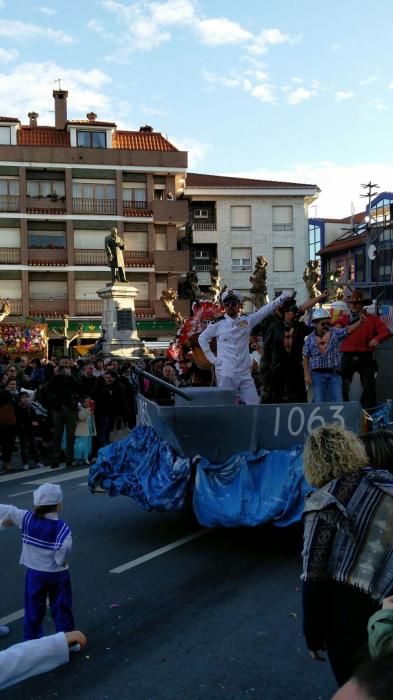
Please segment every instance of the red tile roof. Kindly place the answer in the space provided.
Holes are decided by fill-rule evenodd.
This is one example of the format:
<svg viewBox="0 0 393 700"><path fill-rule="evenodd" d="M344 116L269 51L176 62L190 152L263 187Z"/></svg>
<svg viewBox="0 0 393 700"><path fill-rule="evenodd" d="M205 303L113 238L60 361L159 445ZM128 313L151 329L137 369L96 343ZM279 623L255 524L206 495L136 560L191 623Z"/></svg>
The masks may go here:
<svg viewBox="0 0 393 700"><path fill-rule="evenodd" d="M154 212L150 209L142 209L138 208L136 209L123 207L123 216L128 217L152 217Z"/></svg>
<svg viewBox="0 0 393 700"><path fill-rule="evenodd" d="M56 127L42 126L21 126L17 133L18 145L56 147L70 147L70 141L69 134L65 131L54 128Z"/></svg>
<svg viewBox="0 0 393 700"><path fill-rule="evenodd" d="M360 212L353 215L353 217L351 216L346 217L340 220L343 222L346 223L352 223L352 219L354 224L364 223L364 219L366 215L366 212Z"/></svg>
<svg viewBox="0 0 393 700"><path fill-rule="evenodd" d="M349 238L335 240L323 248L318 251L319 255L333 254L340 251L344 250L348 250L357 246L362 245L366 242L367 236L366 232L358 235L352 236Z"/></svg>
<svg viewBox="0 0 393 700"><path fill-rule="evenodd" d="M101 126L112 127L116 127L116 124L114 122L100 121L96 120L92 121L93 120L84 119L86 120L67 120L66 124L74 125Z"/></svg>
<svg viewBox="0 0 393 700"><path fill-rule="evenodd" d="M186 178L186 187L201 187L210 188L214 187L231 188L235 187L252 188L265 188L269 189L286 187L291 188L318 187L316 185L288 182L284 182L237 177L216 175L193 173L188 172Z"/></svg>
<svg viewBox="0 0 393 700"><path fill-rule="evenodd" d="M120 149L147 151L177 151L179 150L158 132L144 132L124 131L120 130L115 132L113 135L112 147Z"/></svg>

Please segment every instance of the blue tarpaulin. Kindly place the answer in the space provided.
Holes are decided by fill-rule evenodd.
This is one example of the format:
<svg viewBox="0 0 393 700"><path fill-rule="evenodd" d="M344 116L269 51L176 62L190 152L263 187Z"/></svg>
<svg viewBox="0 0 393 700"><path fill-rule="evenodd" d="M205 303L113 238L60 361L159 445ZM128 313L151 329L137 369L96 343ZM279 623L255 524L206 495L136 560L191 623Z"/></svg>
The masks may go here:
<svg viewBox="0 0 393 700"><path fill-rule="evenodd" d="M302 445L289 450L276 450L269 452L262 450L256 453L241 452L228 459L224 464L218 465L211 464L202 458L197 467L193 499L194 512L200 524L208 527L219 526L227 527L254 526L271 521L278 526L286 526L300 520L304 505L304 496L312 490L305 480L303 474Z"/></svg>
<svg viewBox="0 0 393 700"><path fill-rule="evenodd" d="M193 491L193 507L199 523L208 527L220 526L225 527L252 526L271 521L278 526L287 526L301 519L305 494L312 490L303 477L302 446L297 446L290 450L259 451L255 453L241 452L234 455L223 464L212 464L203 458L196 458L196 473L194 485L191 478L192 470L191 459L180 457L168 443L158 437L152 428L138 425L125 439L109 445L99 451L96 463L91 467L89 475L89 486L93 493L97 487L106 491L110 496L127 495L133 497L146 510L174 511L183 509L188 502L188 496Z"/></svg>

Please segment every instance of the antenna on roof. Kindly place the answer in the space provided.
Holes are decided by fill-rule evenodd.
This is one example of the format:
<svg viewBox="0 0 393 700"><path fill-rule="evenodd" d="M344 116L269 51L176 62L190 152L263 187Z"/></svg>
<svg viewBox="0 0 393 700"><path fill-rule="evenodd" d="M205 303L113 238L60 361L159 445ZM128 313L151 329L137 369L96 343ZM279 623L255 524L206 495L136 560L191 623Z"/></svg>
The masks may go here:
<svg viewBox="0 0 393 700"><path fill-rule="evenodd" d="M57 88L60 92L61 88L61 78L59 78L55 80L50 82L51 85L58 83L58 87Z"/></svg>

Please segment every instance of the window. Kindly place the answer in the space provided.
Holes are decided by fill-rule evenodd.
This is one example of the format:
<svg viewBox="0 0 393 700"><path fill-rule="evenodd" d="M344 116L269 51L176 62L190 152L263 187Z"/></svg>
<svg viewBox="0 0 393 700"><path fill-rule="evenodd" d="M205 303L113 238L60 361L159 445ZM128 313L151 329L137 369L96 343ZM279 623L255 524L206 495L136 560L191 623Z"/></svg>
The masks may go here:
<svg viewBox="0 0 393 700"><path fill-rule="evenodd" d="M77 249L100 250L103 251L104 247L105 236L108 234L108 230L94 229L74 229L74 248Z"/></svg>
<svg viewBox="0 0 393 700"><path fill-rule="evenodd" d="M246 271L251 271L251 248L232 248L232 263L231 268L233 272Z"/></svg>
<svg viewBox="0 0 393 700"><path fill-rule="evenodd" d="M251 206L230 206L230 215L231 229L251 229Z"/></svg>
<svg viewBox="0 0 393 700"><path fill-rule="evenodd" d="M33 249L66 249L66 236L64 231L34 231L28 231L28 248Z"/></svg>
<svg viewBox="0 0 393 700"><path fill-rule="evenodd" d="M147 206L146 183L133 183L123 187L123 206L132 206L136 208L143 208Z"/></svg>
<svg viewBox="0 0 393 700"><path fill-rule="evenodd" d="M195 250L193 253L193 257L196 259L209 259L209 251L207 250Z"/></svg>
<svg viewBox="0 0 393 700"><path fill-rule="evenodd" d="M194 213L193 211L194 218L208 218L208 215L209 213L207 209L194 209Z"/></svg>
<svg viewBox="0 0 393 700"><path fill-rule="evenodd" d="M143 252L147 253L148 249L148 232L124 232L124 237L125 247L127 251L134 251Z"/></svg>
<svg viewBox="0 0 393 700"><path fill-rule="evenodd" d="M323 245L323 239L322 224L309 221L309 260L314 260L318 257L317 254Z"/></svg>
<svg viewBox="0 0 393 700"><path fill-rule="evenodd" d="M46 181L42 180L27 180L27 197L50 197L54 199L59 198L65 197L65 183L61 181L55 180Z"/></svg>
<svg viewBox="0 0 393 700"><path fill-rule="evenodd" d="M89 131L77 130L77 147L102 148L106 148L106 131Z"/></svg>
<svg viewBox="0 0 393 700"><path fill-rule="evenodd" d="M10 145L11 143L11 128L8 126L1 126L0 129L0 144L3 145Z"/></svg>
<svg viewBox="0 0 393 700"><path fill-rule="evenodd" d="M293 206L273 206L272 209L273 231L282 231L293 230Z"/></svg>
<svg viewBox="0 0 393 700"><path fill-rule="evenodd" d="M291 247L277 247L273 249L273 272L293 272L294 268L294 249Z"/></svg>
<svg viewBox="0 0 393 700"><path fill-rule="evenodd" d="M73 198L92 199L116 199L115 188L115 183L108 184L104 183L91 183L73 182Z"/></svg>
<svg viewBox="0 0 393 700"><path fill-rule="evenodd" d="M0 179L0 196L19 196L19 179L10 180L4 179Z"/></svg>
<svg viewBox="0 0 393 700"><path fill-rule="evenodd" d="M157 251L163 250L167 250L167 234L165 233L156 233L155 236L155 247Z"/></svg>

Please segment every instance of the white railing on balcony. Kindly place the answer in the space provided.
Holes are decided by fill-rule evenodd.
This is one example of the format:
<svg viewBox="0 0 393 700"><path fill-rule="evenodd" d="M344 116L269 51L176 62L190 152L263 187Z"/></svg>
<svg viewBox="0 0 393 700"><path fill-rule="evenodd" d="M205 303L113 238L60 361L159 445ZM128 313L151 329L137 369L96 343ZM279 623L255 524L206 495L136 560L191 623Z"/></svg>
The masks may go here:
<svg viewBox="0 0 393 700"><path fill-rule="evenodd" d="M116 199L107 199L74 197L72 201L73 203L73 213L86 214L96 214L107 215L116 214Z"/></svg>
<svg viewBox="0 0 393 700"><path fill-rule="evenodd" d="M192 224L192 226L194 231L201 231L216 230L217 227L215 222L202 223L200 222L196 222Z"/></svg>
<svg viewBox="0 0 393 700"><path fill-rule="evenodd" d="M123 200L123 209L146 209L148 205L147 201L141 200Z"/></svg>
<svg viewBox="0 0 393 700"><path fill-rule="evenodd" d="M0 248L0 264L19 264L21 261L21 253L19 248L10 248Z"/></svg>
<svg viewBox="0 0 393 700"><path fill-rule="evenodd" d="M102 316L102 311L103 307L101 299L91 300L78 300L78 298L75 302L75 311L77 316ZM103 283L97 282L97 289L101 288Z"/></svg>
<svg viewBox="0 0 393 700"><path fill-rule="evenodd" d="M0 195L0 212L18 212L20 207L20 200L19 196L15 195Z"/></svg>
<svg viewBox="0 0 393 700"><path fill-rule="evenodd" d="M210 264L192 264L194 265L192 267L194 271L199 272L208 272L212 271L212 265Z"/></svg>
<svg viewBox="0 0 393 700"><path fill-rule="evenodd" d="M75 249L75 265L107 265L107 256L105 250L101 249ZM126 266L134 260L139 260L148 259L149 255L147 251L132 251L128 250L124 252L124 261Z"/></svg>

